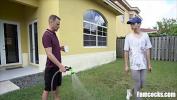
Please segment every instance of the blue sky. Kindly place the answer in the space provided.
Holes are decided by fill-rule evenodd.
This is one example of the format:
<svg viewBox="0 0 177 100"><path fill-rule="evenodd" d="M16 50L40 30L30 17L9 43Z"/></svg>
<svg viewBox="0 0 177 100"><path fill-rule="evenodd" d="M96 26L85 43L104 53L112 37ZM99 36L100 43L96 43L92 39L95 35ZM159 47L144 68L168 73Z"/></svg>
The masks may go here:
<svg viewBox="0 0 177 100"><path fill-rule="evenodd" d="M156 26L156 22L162 20L162 18L173 18L177 19L177 0L126 0L130 5L134 7L135 6L139 7L141 11L140 14L140 15L143 19L142 27L145 28L153 28L151 27Z"/></svg>

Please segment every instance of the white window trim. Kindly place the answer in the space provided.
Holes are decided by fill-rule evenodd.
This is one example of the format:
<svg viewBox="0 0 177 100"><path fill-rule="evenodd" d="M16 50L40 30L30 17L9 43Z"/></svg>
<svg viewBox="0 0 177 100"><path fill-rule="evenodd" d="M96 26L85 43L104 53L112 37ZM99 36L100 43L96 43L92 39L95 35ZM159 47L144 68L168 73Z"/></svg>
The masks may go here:
<svg viewBox="0 0 177 100"><path fill-rule="evenodd" d="M0 67L4 66L8 66L21 65L22 63L22 56L21 43L21 38L20 25L18 22L11 21L3 20L0 19L0 28L3 28L2 24L3 26L3 22L4 23L17 25L17 32L18 42L18 46L19 58L19 62L17 63L5 64L7 63L3 64L2 65L2 61ZM1 40L1 43L5 44L4 41ZM0 32L4 33L4 30L5 29L2 29L3 31ZM6 58L5 61L6 63ZM5 56L5 55L4 54L4 56ZM2 58L1 57L1 59L2 59Z"/></svg>
<svg viewBox="0 0 177 100"><path fill-rule="evenodd" d="M107 48L109 46L84 46L84 48Z"/></svg>
<svg viewBox="0 0 177 100"><path fill-rule="evenodd" d="M98 24L95 24L95 23L84 20L83 22L90 23L90 24L94 24L94 25L102 27L107 28L106 26L102 26Z"/></svg>
<svg viewBox="0 0 177 100"><path fill-rule="evenodd" d="M107 45L106 43L106 46L98 46L98 41L97 37L101 35L98 35L97 33L98 29L96 32L96 35L92 34L87 34L83 32L83 34L87 35L96 36L96 46L82 46L85 48L107 48L108 46L107 47L108 43L107 42L109 41L106 40ZM82 22L85 23L83 22L91 24L105 28L108 30L108 27L99 25L100 24L96 24L85 20ZM100 36L102 37L106 37L107 40L108 36L108 33L107 36ZM91 31L91 26L90 29ZM84 38L83 41L84 43ZM84 27L83 26L83 28L84 28ZM107 33L107 32L106 31L106 33Z"/></svg>
<svg viewBox="0 0 177 100"><path fill-rule="evenodd" d="M125 23L125 15L123 14L124 15L120 15L120 17L121 23Z"/></svg>
<svg viewBox="0 0 177 100"><path fill-rule="evenodd" d="M30 50L30 41L29 30L29 26L31 23L32 27L34 26L34 24L36 21L38 25L38 20L35 20L31 21L29 24L28 22L27 29L28 33L27 31L28 35L28 52L29 52L28 56L29 54L28 58L29 64L37 66L40 64L36 64L35 57L34 55L36 54L33 54L33 58L34 62L33 64L30 59L31 59ZM33 28L32 29L33 34L32 35L33 41L32 42L34 47L35 42L34 44L34 28ZM39 46L39 45L38 44L38 46ZM34 53L35 53L35 52L34 51Z"/></svg>

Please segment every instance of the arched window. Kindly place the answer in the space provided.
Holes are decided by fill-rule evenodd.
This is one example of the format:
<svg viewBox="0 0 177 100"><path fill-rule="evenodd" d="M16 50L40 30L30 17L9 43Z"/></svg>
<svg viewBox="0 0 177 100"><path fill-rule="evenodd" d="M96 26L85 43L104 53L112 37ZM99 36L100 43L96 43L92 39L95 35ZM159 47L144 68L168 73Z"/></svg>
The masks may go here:
<svg viewBox="0 0 177 100"><path fill-rule="evenodd" d="M83 18L84 21L83 24L84 42L84 46L106 46L107 44L107 22L103 15L98 12L94 10L87 10L84 15Z"/></svg>

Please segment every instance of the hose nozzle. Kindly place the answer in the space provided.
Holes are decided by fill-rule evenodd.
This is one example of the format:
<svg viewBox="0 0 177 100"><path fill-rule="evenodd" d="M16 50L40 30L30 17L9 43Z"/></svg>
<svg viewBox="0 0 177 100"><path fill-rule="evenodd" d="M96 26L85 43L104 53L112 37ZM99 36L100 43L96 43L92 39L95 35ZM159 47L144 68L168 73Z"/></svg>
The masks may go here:
<svg viewBox="0 0 177 100"><path fill-rule="evenodd" d="M66 71L70 71L72 76L74 73L75 75L75 73L72 68L72 67L65 66Z"/></svg>
<svg viewBox="0 0 177 100"><path fill-rule="evenodd" d="M65 66L66 71L70 71L72 68L67 66Z"/></svg>

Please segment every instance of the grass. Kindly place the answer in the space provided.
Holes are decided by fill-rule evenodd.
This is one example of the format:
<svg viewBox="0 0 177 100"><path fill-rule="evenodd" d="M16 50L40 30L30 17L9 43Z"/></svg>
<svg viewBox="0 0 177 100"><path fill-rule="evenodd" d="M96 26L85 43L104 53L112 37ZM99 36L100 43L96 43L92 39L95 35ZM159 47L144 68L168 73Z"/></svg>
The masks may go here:
<svg viewBox="0 0 177 100"><path fill-rule="evenodd" d="M111 63L96 67L89 70L78 73L77 74L77 75L85 87L88 92L92 95L95 100L125 100L126 92L126 90L128 86L129 78L124 72L123 67L123 59L119 59ZM148 73L145 86L142 91L151 92L157 92L155 91L164 92L170 92L172 91L177 93L177 62L163 61L152 61L152 65L153 69L152 73ZM40 100L43 89L43 84L38 84L36 86L19 90L2 95L0 95L0 100ZM61 94L62 100L84 100L82 99L75 99L76 97L75 92L77 91L73 91L72 87L72 83L71 76L64 76L63 81L61 89ZM177 98L144 98L144 100L177 100ZM90 100L89 98L86 99Z"/></svg>

